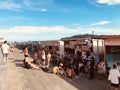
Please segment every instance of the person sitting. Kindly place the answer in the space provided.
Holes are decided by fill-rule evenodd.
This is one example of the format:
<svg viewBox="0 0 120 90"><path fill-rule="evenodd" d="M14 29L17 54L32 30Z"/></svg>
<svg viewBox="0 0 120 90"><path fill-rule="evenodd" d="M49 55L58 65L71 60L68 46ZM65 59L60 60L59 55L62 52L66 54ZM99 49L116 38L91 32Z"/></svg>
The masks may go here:
<svg viewBox="0 0 120 90"><path fill-rule="evenodd" d="M72 65L67 65L65 68L65 75L69 78L71 78L75 77L75 73L71 66Z"/></svg>
<svg viewBox="0 0 120 90"><path fill-rule="evenodd" d="M60 70L59 70L58 66L54 66L52 69L52 72L55 74L59 74Z"/></svg>
<svg viewBox="0 0 120 90"><path fill-rule="evenodd" d="M52 69L52 71L54 74L63 75L64 73L63 64L61 62L58 66L54 66Z"/></svg>
<svg viewBox="0 0 120 90"><path fill-rule="evenodd" d="M105 63L102 59L98 64L97 66L98 72L98 74L102 75L100 74L105 74L106 72L106 68Z"/></svg>
<svg viewBox="0 0 120 90"><path fill-rule="evenodd" d="M39 66L31 62L33 61L28 58L30 57L26 57L24 61L25 68L30 69L30 68L39 70L41 68Z"/></svg>

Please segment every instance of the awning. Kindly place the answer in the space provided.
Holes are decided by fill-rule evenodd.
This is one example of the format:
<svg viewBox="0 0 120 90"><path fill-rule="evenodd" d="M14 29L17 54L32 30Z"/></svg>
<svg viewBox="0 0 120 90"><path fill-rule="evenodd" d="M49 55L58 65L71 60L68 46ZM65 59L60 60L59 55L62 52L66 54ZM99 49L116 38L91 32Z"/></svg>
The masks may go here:
<svg viewBox="0 0 120 90"><path fill-rule="evenodd" d="M108 46L120 46L120 38L106 38L105 41L105 45Z"/></svg>

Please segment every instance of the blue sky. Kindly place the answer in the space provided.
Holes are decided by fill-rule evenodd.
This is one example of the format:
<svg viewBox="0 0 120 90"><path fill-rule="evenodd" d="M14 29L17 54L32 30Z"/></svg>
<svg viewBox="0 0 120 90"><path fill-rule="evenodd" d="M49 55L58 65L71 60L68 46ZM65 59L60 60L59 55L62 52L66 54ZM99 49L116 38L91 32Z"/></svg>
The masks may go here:
<svg viewBox="0 0 120 90"><path fill-rule="evenodd" d="M0 0L0 36L4 37L6 40L11 41L29 41L34 40L32 41L47 40L55 40L60 39L64 37L67 37L80 34L92 34L92 31L94 31L94 34L101 35L105 34L108 35L120 35L120 0Z"/></svg>

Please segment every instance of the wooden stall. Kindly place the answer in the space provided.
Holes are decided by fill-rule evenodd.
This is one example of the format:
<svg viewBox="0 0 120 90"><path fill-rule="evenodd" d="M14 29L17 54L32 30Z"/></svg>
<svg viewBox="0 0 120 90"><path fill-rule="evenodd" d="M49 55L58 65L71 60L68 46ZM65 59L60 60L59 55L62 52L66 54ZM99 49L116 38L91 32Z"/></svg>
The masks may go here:
<svg viewBox="0 0 120 90"><path fill-rule="evenodd" d="M96 61L97 64L101 59L105 60L105 49L104 40L99 37L94 36L96 37L89 37L91 36L85 37L87 36L81 36L83 37L75 38L64 38L62 39L64 42L65 53L77 54L75 53L80 50L88 51L92 51L94 53L94 57Z"/></svg>
<svg viewBox="0 0 120 90"><path fill-rule="evenodd" d="M120 36L118 35L114 35L116 36L107 36L101 37L104 39L105 43L106 56L106 60L108 64L110 67L115 63L119 62L120 64Z"/></svg>

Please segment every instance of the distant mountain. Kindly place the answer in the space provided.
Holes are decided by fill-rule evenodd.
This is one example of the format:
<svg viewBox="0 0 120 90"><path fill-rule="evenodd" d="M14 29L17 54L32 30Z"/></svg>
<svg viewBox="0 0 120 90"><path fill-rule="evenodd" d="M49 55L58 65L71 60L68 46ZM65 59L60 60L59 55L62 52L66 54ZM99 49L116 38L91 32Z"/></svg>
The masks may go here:
<svg viewBox="0 0 120 90"><path fill-rule="evenodd" d="M61 40L65 39L69 39L82 38L100 38L113 37L120 37L120 35L99 35L89 34L79 35L81 34L77 35L76 35L69 37L62 38Z"/></svg>

